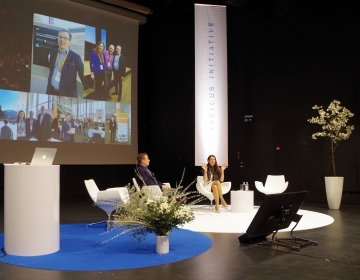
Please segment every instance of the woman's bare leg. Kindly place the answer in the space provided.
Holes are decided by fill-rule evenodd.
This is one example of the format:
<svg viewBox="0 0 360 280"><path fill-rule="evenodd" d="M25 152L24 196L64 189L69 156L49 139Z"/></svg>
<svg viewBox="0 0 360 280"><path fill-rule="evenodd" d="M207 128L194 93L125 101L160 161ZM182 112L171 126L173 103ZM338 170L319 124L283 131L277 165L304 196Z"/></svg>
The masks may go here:
<svg viewBox="0 0 360 280"><path fill-rule="evenodd" d="M217 181L214 181L211 186L214 197L215 202L216 206L215 205L216 209L216 212L220 212L219 201L219 195L218 188L216 182Z"/></svg>
<svg viewBox="0 0 360 280"><path fill-rule="evenodd" d="M221 202L222 206L226 207L228 206L225 201L223 197L221 184L220 181L214 181L213 184L214 186L215 184L218 192L218 196Z"/></svg>

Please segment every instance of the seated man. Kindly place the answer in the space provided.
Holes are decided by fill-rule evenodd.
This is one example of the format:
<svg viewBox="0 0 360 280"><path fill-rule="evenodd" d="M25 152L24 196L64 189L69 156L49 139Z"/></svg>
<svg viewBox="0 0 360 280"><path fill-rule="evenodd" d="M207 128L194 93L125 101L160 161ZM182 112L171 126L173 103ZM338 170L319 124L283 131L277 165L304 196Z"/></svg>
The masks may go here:
<svg viewBox="0 0 360 280"><path fill-rule="evenodd" d="M170 187L169 186L160 182L155 176L148 168L148 167L150 160L147 153L140 153L137 157L137 170L139 174L142 178L142 184L144 183L147 185L160 185L158 186L163 189L167 189Z"/></svg>

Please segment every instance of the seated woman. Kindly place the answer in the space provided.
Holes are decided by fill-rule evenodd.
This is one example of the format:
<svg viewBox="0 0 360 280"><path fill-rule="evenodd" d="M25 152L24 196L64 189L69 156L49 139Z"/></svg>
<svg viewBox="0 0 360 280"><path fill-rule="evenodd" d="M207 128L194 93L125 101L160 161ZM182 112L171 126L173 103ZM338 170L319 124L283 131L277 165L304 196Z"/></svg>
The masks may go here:
<svg viewBox="0 0 360 280"><path fill-rule="evenodd" d="M215 155L210 155L207 160L209 162L206 164L202 164L204 185L205 184L211 184L211 190L213 193L216 206L215 205L216 209L215 212L220 214L219 199L220 199L222 206L226 208L228 206L225 201L222 194L222 189L221 184L224 180L224 171L227 167L227 164L223 164L219 168L217 162Z"/></svg>

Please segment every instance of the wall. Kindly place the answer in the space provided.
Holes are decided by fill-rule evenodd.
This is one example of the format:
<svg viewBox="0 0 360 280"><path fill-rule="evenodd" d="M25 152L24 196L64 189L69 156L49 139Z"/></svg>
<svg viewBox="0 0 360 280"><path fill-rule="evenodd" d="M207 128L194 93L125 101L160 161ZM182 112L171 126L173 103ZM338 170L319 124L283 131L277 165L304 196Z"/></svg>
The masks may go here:
<svg viewBox="0 0 360 280"><path fill-rule="evenodd" d="M237 189L242 181L248 181L253 190L255 180L265 181L267 174L284 174L289 183L288 191L310 190L307 201L324 202L325 198L323 176L331 174L330 155L330 144L328 139L311 140L311 135L321 127L305 121L317 113L310 108L315 104L326 106L334 99L338 99L356 115L350 122L355 125L354 134L338 148L336 155L338 173L345 178L343 203L359 203L359 168L358 161L360 150L358 143L360 139L359 66L359 26L356 21L359 11L356 1L348 1L346 7L340 3L324 5L325 1L302 1L304 6L293 6L294 1L289 1L287 10L280 16L274 12L275 7L252 4L238 8L228 7L229 111L229 167L226 171L226 179L232 182L232 186ZM139 152L148 152L151 160L150 167L162 181L179 182L184 167L186 167L184 185L189 184L200 172L200 167L194 167L194 24L192 6L167 4L155 7L153 15L149 16L148 23L140 27L139 50ZM61 166L61 183L62 195L86 194L83 179L94 178L101 188L123 185L133 178L133 166ZM255 114L254 124L243 124L243 116L247 114ZM261 195L255 191L255 199L262 199ZM281 146L281 151L275 151L275 146ZM240 169L240 160L244 166Z"/></svg>

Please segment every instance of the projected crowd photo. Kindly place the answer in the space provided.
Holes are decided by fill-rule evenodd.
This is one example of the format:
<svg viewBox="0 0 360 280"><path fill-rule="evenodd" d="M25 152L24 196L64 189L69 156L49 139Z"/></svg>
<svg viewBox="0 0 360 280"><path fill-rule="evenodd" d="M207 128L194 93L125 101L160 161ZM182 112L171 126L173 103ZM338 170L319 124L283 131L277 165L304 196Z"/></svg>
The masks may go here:
<svg viewBox="0 0 360 280"><path fill-rule="evenodd" d="M32 35L21 39L25 41L22 51L11 51L11 41L8 37L0 45L0 140L68 142L77 143L131 145L131 67L127 66L126 55L126 49L123 49L121 41L115 32L104 29L36 13L26 17L24 10L17 14L8 12L10 18L20 17L23 23L32 27ZM18 34L18 41L23 34Z"/></svg>

